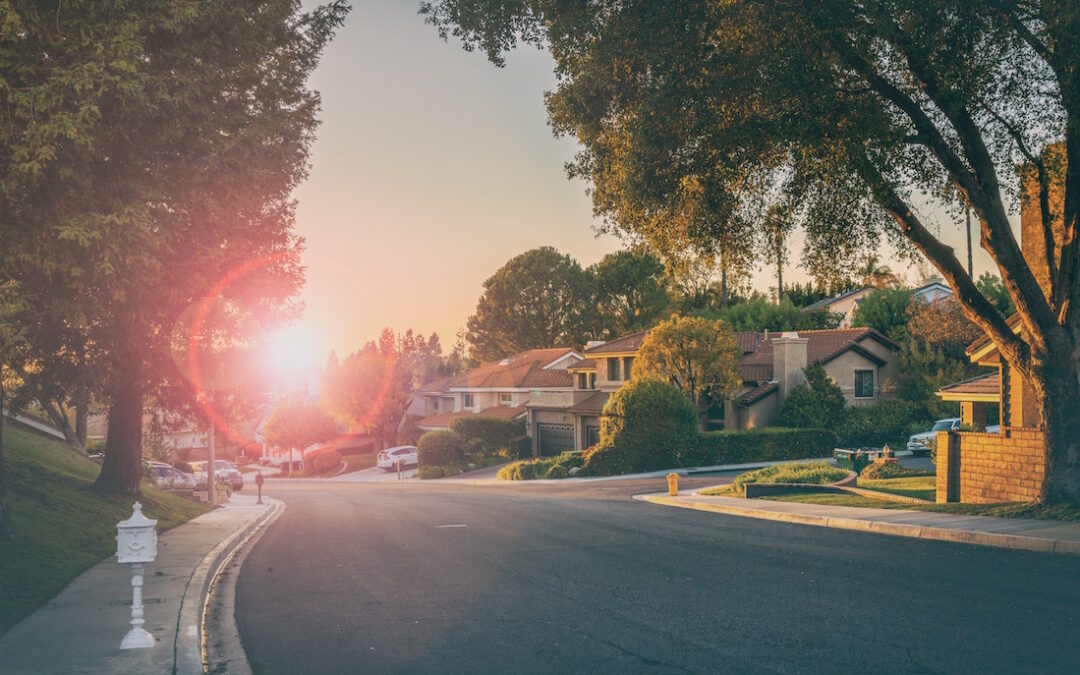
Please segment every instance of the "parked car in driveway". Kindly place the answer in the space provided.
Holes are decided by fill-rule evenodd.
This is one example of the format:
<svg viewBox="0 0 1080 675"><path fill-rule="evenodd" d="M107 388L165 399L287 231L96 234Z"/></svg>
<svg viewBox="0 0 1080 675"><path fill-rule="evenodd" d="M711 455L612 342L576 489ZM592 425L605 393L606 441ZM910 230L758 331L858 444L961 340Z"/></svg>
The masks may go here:
<svg viewBox="0 0 1080 675"><path fill-rule="evenodd" d="M224 483L234 490L238 491L243 489L244 482L242 474L237 470L228 461L222 460L215 460L215 465L214 474L219 482ZM207 483L207 461L196 461L190 463L196 478L201 485Z"/></svg>
<svg viewBox="0 0 1080 675"><path fill-rule="evenodd" d="M199 482L194 475L182 471L168 464L160 462L148 462L147 469L152 481L156 487L167 489L195 489Z"/></svg>
<svg viewBox="0 0 1080 675"><path fill-rule="evenodd" d="M376 466L387 471L396 471L399 462L402 468L411 467L418 465L418 460L417 447L410 445L388 448L378 453L377 457Z"/></svg>
<svg viewBox="0 0 1080 675"><path fill-rule="evenodd" d="M961 426L961 418L947 418L936 421L930 430L910 436L906 448L916 454L928 454L930 449L932 440L935 438L938 431L958 430Z"/></svg>

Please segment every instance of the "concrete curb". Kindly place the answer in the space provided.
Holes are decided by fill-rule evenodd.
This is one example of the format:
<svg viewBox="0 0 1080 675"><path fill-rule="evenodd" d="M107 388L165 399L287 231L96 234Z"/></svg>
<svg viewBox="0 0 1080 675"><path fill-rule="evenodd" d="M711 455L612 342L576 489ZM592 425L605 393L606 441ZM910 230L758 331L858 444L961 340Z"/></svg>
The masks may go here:
<svg viewBox="0 0 1080 675"><path fill-rule="evenodd" d="M667 506L719 513L728 515L889 535L920 539L978 545L991 547L1080 556L1080 542L1027 536L953 529L869 520L783 512L720 504L686 501L660 494L635 495L634 499Z"/></svg>
<svg viewBox="0 0 1080 675"><path fill-rule="evenodd" d="M238 573L247 555L255 544L268 529L285 511L285 503L266 497L271 503L271 508L257 519L250 527L245 528L241 538L216 566L204 600L201 621L201 655L204 672L215 673L221 672L236 675L249 675L252 671L240 639L235 619L235 589Z"/></svg>
<svg viewBox="0 0 1080 675"><path fill-rule="evenodd" d="M245 523L207 553L192 572L180 601L175 634L172 674L205 673L204 645L206 641L204 630L204 616L212 583L220 572L222 561L231 554L240 542L255 529L262 526L267 518L284 505L274 499L272 505L262 513Z"/></svg>

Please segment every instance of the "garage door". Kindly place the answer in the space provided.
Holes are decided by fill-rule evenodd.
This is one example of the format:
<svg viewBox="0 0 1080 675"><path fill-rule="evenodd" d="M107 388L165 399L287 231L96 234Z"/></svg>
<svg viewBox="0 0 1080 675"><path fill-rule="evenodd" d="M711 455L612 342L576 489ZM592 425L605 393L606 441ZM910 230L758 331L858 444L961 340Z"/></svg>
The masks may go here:
<svg viewBox="0 0 1080 675"><path fill-rule="evenodd" d="M572 425L538 424L538 443L540 455L554 455L567 450L574 450L574 429Z"/></svg>

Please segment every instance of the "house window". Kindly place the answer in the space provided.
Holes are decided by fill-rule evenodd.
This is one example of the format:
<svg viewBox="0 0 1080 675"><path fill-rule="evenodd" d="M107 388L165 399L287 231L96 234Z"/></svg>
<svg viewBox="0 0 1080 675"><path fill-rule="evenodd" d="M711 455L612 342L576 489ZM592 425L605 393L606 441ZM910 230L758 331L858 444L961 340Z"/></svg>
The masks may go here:
<svg viewBox="0 0 1080 675"><path fill-rule="evenodd" d="M436 397L432 397L428 400L430 401L431 409L434 411L438 411L439 407L439 399Z"/></svg>
<svg viewBox="0 0 1080 675"><path fill-rule="evenodd" d="M621 379L620 374L620 360L617 358L607 358L608 380L611 381L617 381Z"/></svg>
<svg viewBox="0 0 1080 675"><path fill-rule="evenodd" d="M471 409L474 407L474 401L473 394L467 392L464 396L464 400L463 404L464 408Z"/></svg>
<svg viewBox="0 0 1080 675"><path fill-rule="evenodd" d="M589 374L589 384L588 389L596 389L596 373L594 372Z"/></svg>
<svg viewBox="0 0 1080 675"><path fill-rule="evenodd" d="M874 370L855 370L855 390L854 394L855 398L874 398Z"/></svg>
<svg viewBox="0 0 1080 675"><path fill-rule="evenodd" d="M512 394L508 393L500 393L499 398L499 406L512 406Z"/></svg>
<svg viewBox="0 0 1080 675"><path fill-rule="evenodd" d="M623 371L625 379L629 381L631 379L633 360L634 362L634 357L624 357L623 362Z"/></svg>
<svg viewBox="0 0 1080 675"><path fill-rule="evenodd" d="M577 389L588 389L588 381L586 373L579 373L577 376Z"/></svg>
<svg viewBox="0 0 1080 675"><path fill-rule="evenodd" d="M591 447L599 443L600 435L598 426L590 426L592 425L586 427L586 447Z"/></svg>

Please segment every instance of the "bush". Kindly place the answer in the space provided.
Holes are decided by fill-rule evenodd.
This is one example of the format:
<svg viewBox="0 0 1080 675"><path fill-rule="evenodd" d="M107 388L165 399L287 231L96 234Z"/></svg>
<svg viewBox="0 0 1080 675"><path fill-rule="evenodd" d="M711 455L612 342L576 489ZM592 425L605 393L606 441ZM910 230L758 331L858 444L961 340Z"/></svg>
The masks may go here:
<svg viewBox="0 0 1080 675"><path fill-rule="evenodd" d="M540 478L568 478L570 468L580 468L583 464L583 454L578 452L563 452L555 457L539 458L514 462L503 467L498 471L497 478L503 480L530 480Z"/></svg>
<svg viewBox="0 0 1080 675"><path fill-rule="evenodd" d="M933 472L904 466L896 462L889 462L879 463L875 462L867 466L860 472L859 477L869 479L883 479L934 475Z"/></svg>
<svg viewBox="0 0 1080 675"><path fill-rule="evenodd" d="M835 428L844 419L846 404L842 391L831 379L821 365L813 365L804 370L807 382L792 389L785 400L777 422L779 426L797 428Z"/></svg>
<svg viewBox="0 0 1080 675"><path fill-rule="evenodd" d="M420 466L418 472L418 477L422 480L443 478L445 475L445 469L441 466Z"/></svg>
<svg viewBox="0 0 1080 675"><path fill-rule="evenodd" d="M552 465L545 474L545 479L561 479L568 478L569 474L568 469L560 465Z"/></svg>
<svg viewBox="0 0 1080 675"><path fill-rule="evenodd" d="M736 477L732 483L732 490L742 493L742 487L747 483L784 483L824 485L838 481L844 478L849 474L846 470L834 467L826 462L798 462L792 463L775 465L744 473Z"/></svg>
<svg viewBox="0 0 1080 675"><path fill-rule="evenodd" d="M837 436L833 432L822 429L790 429L778 427L767 427L758 429L708 432L699 436L696 454L687 456L685 466L702 466L819 458L831 456L837 444Z"/></svg>
<svg viewBox="0 0 1080 675"><path fill-rule="evenodd" d="M450 429L456 432L469 443L474 444L478 452L491 456L504 449L509 449L514 442L525 434L525 425L524 420L513 420L479 417L460 417L450 419Z"/></svg>
<svg viewBox="0 0 1080 675"><path fill-rule="evenodd" d="M677 465L679 456L696 445L697 429L697 413L694 405L677 387L655 379L642 379L628 382L611 395L602 412L599 444L585 453L585 467L592 475L607 475L663 469Z"/></svg>
<svg viewBox="0 0 1080 675"><path fill-rule="evenodd" d="M428 466L442 466L462 462L465 454L465 444L462 436L451 430L438 430L428 432L421 436L418 443L418 462L421 467Z"/></svg>
<svg viewBox="0 0 1080 675"><path fill-rule="evenodd" d="M850 407L844 419L836 430L842 447L881 446L889 443L896 449L902 449L913 428L924 430L933 424L925 405L900 399L886 399L870 405Z"/></svg>
<svg viewBox="0 0 1080 675"><path fill-rule="evenodd" d="M311 464L313 473L317 475L327 474L337 470L340 466L342 462L342 458L339 452L335 450L328 450L320 453L314 457Z"/></svg>

